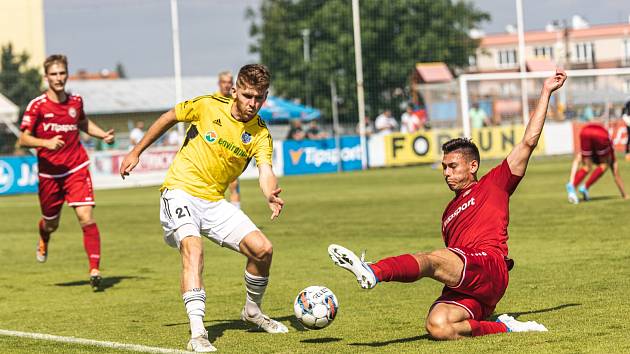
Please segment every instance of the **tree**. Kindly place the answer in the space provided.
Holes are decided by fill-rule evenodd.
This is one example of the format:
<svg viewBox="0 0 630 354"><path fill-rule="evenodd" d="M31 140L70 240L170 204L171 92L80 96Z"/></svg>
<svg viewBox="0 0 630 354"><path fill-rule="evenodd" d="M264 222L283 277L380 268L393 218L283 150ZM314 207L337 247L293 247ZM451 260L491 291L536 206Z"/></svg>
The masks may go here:
<svg viewBox="0 0 630 354"><path fill-rule="evenodd" d="M13 53L12 43L2 47L2 51L0 59L0 92L13 102L20 107L20 115L24 112L31 99L41 94L42 77L37 69L27 67L29 56L26 52L19 54Z"/></svg>
<svg viewBox="0 0 630 354"><path fill-rule="evenodd" d="M340 116L346 121L356 121L356 93L353 31L351 2L346 0L263 0L257 12L249 8L246 16L251 22L250 33L255 41L250 48L251 52L260 54L261 60L272 71L272 85L275 94L289 98L298 98L304 102L311 101L315 107L330 113L330 80L334 79L343 102L339 110ZM365 0L360 2L361 31L366 107L368 114L373 116L380 110L387 108L396 110L407 97L409 77L417 62L445 62L452 70L468 66L468 57L475 52L479 42L468 35L469 31L490 18L488 14L477 10L470 2L445 0ZM304 29L308 29L310 62L304 61Z"/></svg>

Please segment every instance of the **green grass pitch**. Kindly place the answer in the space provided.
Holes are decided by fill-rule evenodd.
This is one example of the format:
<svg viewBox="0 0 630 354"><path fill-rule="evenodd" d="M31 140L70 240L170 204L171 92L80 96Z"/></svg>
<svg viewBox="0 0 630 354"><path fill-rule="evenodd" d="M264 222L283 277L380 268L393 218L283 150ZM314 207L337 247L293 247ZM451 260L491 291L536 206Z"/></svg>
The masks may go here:
<svg viewBox="0 0 630 354"><path fill-rule="evenodd" d="M630 202L621 200L609 172L591 190L593 201L575 206L567 203L564 187L570 167L569 158L533 159L525 177L511 200L510 255L516 260L506 295L498 305L496 314L509 313L521 320L535 320L549 327L549 333L513 333L447 342L430 341L423 326L430 303L440 294L441 285L427 278L412 284L385 283L368 292L359 288L350 274L334 266L325 252L329 243L339 243L358 252L366 248L369 260L415 251L429 251L443 246L440 231L440 216L452 195L441 178L441 171L427 166L281 178L286 207L278 221L269 221L270 212L254 180L242 181L243 209L274 243L274 262L264 305L266 312L289 326L289 335L272 335L248 332L238 317L244 300L243 256L206 241L205 245L206 325L215 346L223 353L361 353L365 352L542 353L630 352L629 328L630 258ZM94 294L87 283L87 265L80 229L72 210L64 206L61 225L51 240L48 263L38 264L35 259L36 229L39 211L36 195L0 197L0 329L33 332L184 350L188 337L187 319L178 289L180 265L178 252L163 244L159 216L159 194L156 188L97 191L95 216L102 234L102 269L107 289ZM339 315L331 326L321 331L304 331L293 318L292 302L298 291L310 285L325 285L334 291L340 302ZM110 349L0 336L0 353L46 352L51 353L118 352ZM630 188L630 164L620 160L622 172ZM482 162L484 172L497 162Z"/></svg>

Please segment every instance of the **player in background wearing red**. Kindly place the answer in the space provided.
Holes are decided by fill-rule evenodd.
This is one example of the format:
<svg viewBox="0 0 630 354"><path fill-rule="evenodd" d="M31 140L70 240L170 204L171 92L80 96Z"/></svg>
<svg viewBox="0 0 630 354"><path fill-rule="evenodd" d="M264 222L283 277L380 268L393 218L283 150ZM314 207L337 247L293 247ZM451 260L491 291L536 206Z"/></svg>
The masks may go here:
<svg viewBox="0 0 630 354"><path fill-rule="evenodd" d="M606 171L610 167L612 171L615 182L621 194L622 198L628 199L620 173L616 159L613 145L606 128L601 124L597 122L590 122L581 129L579 136L580 144L580 153L575 155L572 165L570 180L566 186L569 202L573 204L579 204L579 199L576 192L576 187L582 195L584 201L590 200L589 189ZM584 184L580 186L580 184L590 172L591 174Z"/></svg>
<svg viewBox="0 0 630 354"><path fill-rule="evenodd" d="M89 261L90 283L94 291L99 290L101 279L99 268L100 256L100 234L93 216L93 209L95 204L90 172L88 168L90 161L86 151L80 142L79 129L110 144L114 142L114 130L104 131L93 122L86 118L83 108L83 102L80 96L67 93L65 87L68 76L67 58L63 55L51 55L44 61L44 71L48 89L41 95L33 99L26 108L20 128L22 132L18 143L23 147L36 148L38 160L39 186L39 197L42 217L38 223L39 233L39 240L36 257L39 262L46 262L48 254L48 246L51 234L58 229L61 210L65 200L74 209L83 232L84 245Z"/></svg>
<svg viewBox="0 0 630 354"><path fill-rule="evenodd" d="M443 340L456 339L467 336L475 336L514 331L546 331L545 327L535 322L521 322L508 315L499 316L497 322L487 321L508 286L508 271L513 265L513 261L508 258L507 233L509 218L509 198L524 175L531 155L541 135L551 94L562 86L566 79L566 74L558 69L553 77L546 79L536 108L526 128L523 139L509 154L506 159L480 179L476 179L480 161L478 148L468 139L460 138L451 140L443 145L443 175L448 186L455 193L455 197L447 206L442 219L442 233L446 248L427 253L404 254L399 256L386 258L372 264L367 264L350 250L338 245L330 245L328 249L329 255L336 264L353 273L362 288L369 289L381 282L414 282L426 276L445 284L442 294L431 307L426 322L426 329L433 338Z"/></svg>

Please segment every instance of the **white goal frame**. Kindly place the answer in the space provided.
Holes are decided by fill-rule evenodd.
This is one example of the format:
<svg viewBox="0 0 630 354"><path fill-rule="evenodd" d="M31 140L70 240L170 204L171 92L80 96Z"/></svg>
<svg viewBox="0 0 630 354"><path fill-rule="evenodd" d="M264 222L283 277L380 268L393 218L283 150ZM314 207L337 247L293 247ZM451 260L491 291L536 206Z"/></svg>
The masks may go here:
<svg viewBox="0 0 630 354"><path fill-rule="evenodd" d="M524 72L494 73L464 74L459 76L460 101L462 122L463 134L466 137L471 137L471 129L469 113L469 106L468 81L513 80L519 79L521 80L545 78L554 74L554 71L540 71L538 72ZM608 69L599 69L567 70L566 72L568 77L607 76L626 75L630 75L630 68L610 68ZM527 124L529 118L525 112L529 110L523 105L523 124ZM523 96L527 93L522 91L521 94ZM524 97L522 102L526 102Z"/></svg>

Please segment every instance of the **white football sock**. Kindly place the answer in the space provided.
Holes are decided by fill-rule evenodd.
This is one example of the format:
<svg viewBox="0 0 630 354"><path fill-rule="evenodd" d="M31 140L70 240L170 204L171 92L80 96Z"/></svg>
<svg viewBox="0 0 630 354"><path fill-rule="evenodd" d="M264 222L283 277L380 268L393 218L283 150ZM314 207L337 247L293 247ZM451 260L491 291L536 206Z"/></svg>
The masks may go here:
<svg viewBox="0 0 630 354"><path fill-rule="evenodd" d="M268 277L256 276L249 273L246 270L244 275L247 294L246 296L245 309L248 316L252 317L256 315L261 312L261 307L262 299L268 283Z"/></svg>
<svg viewBox="0 0 630 354"><path fill-rule="evenodd" d="M204 289L194 289L184 293L182 297L186 308L190 323L191 337L198 337L206 332L203 322L203 319L205 315L205 303L206 295Z"/></svg>

